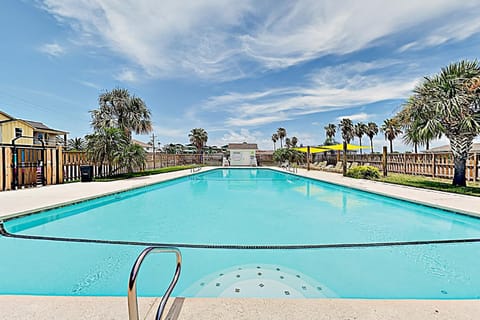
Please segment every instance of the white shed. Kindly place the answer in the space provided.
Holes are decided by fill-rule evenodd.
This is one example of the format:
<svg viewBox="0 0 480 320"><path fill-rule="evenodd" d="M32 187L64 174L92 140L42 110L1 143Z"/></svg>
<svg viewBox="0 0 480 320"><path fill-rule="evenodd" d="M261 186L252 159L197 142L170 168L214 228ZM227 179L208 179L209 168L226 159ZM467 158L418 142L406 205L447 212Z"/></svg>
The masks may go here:
<svg viewBox="0 0 480 320"><path fill-rule="evenodd" d="M232 143L228 145L228 149L230 153L230 166L257 166L256 151L258 148L257 144L250 144L245 142L243 143Z"/></svg>

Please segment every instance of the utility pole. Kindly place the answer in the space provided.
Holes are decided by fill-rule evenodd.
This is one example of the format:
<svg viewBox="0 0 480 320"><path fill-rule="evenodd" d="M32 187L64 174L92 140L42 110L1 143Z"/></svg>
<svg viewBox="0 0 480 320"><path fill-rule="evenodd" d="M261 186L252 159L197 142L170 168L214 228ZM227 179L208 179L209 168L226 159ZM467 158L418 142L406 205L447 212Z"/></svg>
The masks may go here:
<svg viewBox="0 0 480 320"><path fill-rule="evenodd" d="M156 167L155 149L155 135L156 134L152 133L152 140L151 140L153 152L153 169L157 168Z"/></svg>

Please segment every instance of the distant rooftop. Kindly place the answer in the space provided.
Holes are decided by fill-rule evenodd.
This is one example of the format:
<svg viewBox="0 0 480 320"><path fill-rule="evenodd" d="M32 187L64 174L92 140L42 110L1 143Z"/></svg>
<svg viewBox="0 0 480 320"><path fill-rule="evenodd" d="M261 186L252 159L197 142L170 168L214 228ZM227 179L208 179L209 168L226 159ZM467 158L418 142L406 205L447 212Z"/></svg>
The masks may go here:
<svg viewBox="0 0 480 320"><path fill-rule="evenodd" d="M451 152L451 148L450 145L443 145L443 146L432 148L431 148L428 150L427 150L423 152L430 153L447 153ZM480 143L473 143L470 153L480 153Z"/></svg>
<svg viewBox="0 0 480 320"><path fill-rule="evenodd" d="M133 143L138 145L144 148L150 148L153 146L149 144L138 140L132 139L132 141Z"/></svg>
<svg viewBox="0 0 480 320"><path fill-rule="evenodd" d="M242 142L244 143L232 143L228 144L228 149L254 149L254 150L258 149L258 148L257 144Z"/></svg>

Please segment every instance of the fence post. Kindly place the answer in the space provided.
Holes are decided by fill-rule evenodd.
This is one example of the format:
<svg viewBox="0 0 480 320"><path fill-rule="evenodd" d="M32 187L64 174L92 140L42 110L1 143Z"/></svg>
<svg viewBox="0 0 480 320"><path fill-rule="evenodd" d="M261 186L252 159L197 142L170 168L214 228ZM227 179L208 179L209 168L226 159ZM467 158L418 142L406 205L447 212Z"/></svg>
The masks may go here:
<svg viewBox="0 0 480 320"><path fill-rule="evenodd" d="M4 152L5 148L1 146L0 147L0 191L4 191L5 189L5 174L6 166L5 168L6 161L4 158L5 150Z"/></svg>
<svg viewBox="0 0 480 320"><path fill-rule="evenodd" d="M435 178L436 172L436 166L435 153L432 153L432 178Z"/></svg>
<svg viewBox="0 0 480 320"><path fill-rule="evenodd" d="M63 165L63 150L62 146L59 146L57 149L57 184L63 184L64 180Z"/></svg>
<svg viewBox="0 0 480 320"><path fill-rule="evenodd" d="M477 181L478 177L478 155L475 151L474 155L473 168L473 180L474 182Z"/></svg>
<svg viewBox="0 0 480 320"><path fill-rule="evenodd" d="M383 146L382 160L383 176L386 177L387 175L387 147L385 146Z"/></svg>
<svg viewBox="0 0 480 320"><path fill-rule="evenodd" d="M4 151L4 161L5 165L4 167L5 171L4 173L5 177L4 186L4 190L11 190L13 177L12 156L12 152L11 148L5 146Z"/></svg>

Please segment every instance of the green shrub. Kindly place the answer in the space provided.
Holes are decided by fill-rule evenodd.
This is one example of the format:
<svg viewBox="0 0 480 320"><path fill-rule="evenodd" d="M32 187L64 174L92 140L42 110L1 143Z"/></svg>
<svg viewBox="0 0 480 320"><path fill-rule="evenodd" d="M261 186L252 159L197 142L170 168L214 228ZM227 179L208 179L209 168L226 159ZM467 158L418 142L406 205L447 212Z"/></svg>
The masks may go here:
<svg viewBox="0 0 480 320"><path fill-rule="evenodd" d="M371 166L358 166L356 167L348 170L347 172L347 176L350 177L360 179L371 179L369 180L375 179L379 179L380 177L380 173L378 168Z"/></svg>

